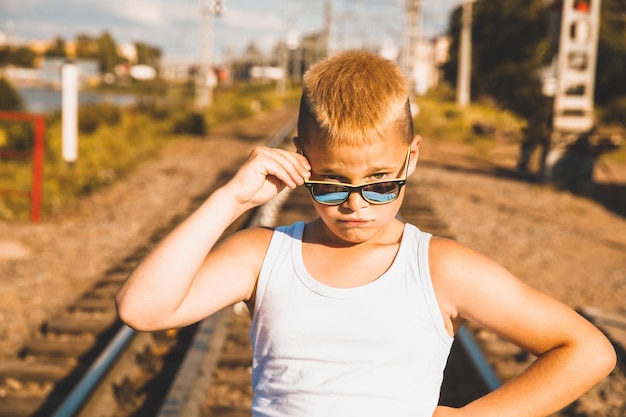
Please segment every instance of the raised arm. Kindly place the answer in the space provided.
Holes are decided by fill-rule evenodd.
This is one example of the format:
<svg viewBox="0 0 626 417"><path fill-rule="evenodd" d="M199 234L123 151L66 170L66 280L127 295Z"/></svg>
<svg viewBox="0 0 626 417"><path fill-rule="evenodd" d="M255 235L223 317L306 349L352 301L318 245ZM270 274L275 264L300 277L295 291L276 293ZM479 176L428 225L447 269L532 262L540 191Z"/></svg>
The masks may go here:
<svg viewBox="0 0 626 417"><path fill-rule="evenodd" d="M616 355L612 345L598 329L573 310L556 300L531 288L518 280L502 267L486 257L457 243L441 239L434 239L430 257L433 280L442 309L449 315L448 322L458 324L467 319L482 325L537 356L537 360L524 372L498 389L460 409L439 408L434 416L526 417L546 416L559 410L571 403L609 374L615 365Z"/></svg>
<svg viewBox="0 0 626 417"><path fill-rule="evenodd" d="M215 243L227 227L244 212L268 201L285 187L294 188L303 183L303 177L309 175L310 168L305 158L298 154L283 150L261 147L255 148L248 159L228 183L214 192L200 207L178 226L146 256L130 275L120 289L116 298L118 313L123 321L137 330L157 330L183 326L197 321L230 304L249 298L253 291L261 261L269 238L267 231L260 229L241 232L214 248Z"/></svg>

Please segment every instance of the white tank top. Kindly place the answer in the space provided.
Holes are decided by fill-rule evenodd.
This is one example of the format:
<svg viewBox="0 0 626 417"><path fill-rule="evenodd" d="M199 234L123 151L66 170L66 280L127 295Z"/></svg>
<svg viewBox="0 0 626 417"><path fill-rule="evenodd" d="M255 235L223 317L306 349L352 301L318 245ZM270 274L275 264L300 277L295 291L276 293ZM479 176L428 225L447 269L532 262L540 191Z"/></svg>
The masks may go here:
<svg viewBox="0 0 626 417"><path fill-rule="evenodd" d="M354 288L335 288L324 285L309 275L303 264L301 240L304 222L275 229L264 261L257 286L255 309L251 329L251 340L253 348L253 417L309 417L394 416L431 417L438 402L443 373L453 340L446 331L431 283L428 262L428 248L430 236L411 225L405 225L399 252L390 268L374 282Z"/></svg>

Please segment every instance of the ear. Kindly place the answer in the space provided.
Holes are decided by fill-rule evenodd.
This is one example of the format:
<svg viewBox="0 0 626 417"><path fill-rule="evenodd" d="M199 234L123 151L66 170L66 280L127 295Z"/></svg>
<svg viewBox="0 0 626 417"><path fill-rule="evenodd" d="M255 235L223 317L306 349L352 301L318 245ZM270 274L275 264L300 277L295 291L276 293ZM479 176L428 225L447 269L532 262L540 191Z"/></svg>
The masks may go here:
<svg viewBox="0 0 626 417"><path fill-rule="evenodd" d="M422 142L422 139L420 135L415 135L410 145L411 148L409 166L410 164L408 176L409 176L415 171L417 163L419 156L419 152L420 146Z"/></svg>
<svg viewBox="0 0 626 417"><path fill-rule="evenodd" d="M293 143L296 148L296 152L299 153L303 153L302 147L300 142L301 142L298 136L294 136L292 140Z"/></svg>

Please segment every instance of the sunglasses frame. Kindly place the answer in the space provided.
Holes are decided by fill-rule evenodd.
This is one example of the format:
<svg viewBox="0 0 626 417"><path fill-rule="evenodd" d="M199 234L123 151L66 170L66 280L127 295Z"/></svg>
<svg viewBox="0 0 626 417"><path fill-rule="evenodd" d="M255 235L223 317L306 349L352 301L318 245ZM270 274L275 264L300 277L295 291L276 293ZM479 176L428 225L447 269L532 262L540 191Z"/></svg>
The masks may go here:
<svg viewBox="0 0 626 417"><path fill-rule="evenodd" d="M317 202L324 205L333 206L340 205L347 201L352 194L353 193L358 192L362 198L370 204L381 205L393 202L399 197L401 189L407 182L411 148L409 145L407 152L407 156L405 162L405 170L404 177L390 180L380 180L354 185L339 182L327 181L320 181L304 179L304 184L310 192L312 198ZM384 201L374 201L368 198L363 192L364 188L373 185L384 183L393 183L398 185L398 194L392 199ZM348 193L344 199L340 201L331 203L318 200L314 194L313 187L316 185L325 185L340 186L347 189Z"/></svg>

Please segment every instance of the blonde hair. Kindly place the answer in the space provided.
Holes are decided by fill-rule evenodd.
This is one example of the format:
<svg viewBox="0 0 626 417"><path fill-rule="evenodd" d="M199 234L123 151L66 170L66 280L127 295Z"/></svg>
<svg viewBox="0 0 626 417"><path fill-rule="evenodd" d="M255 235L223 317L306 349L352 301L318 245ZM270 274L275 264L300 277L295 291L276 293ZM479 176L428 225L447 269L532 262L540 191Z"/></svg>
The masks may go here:
<svg viewBox="0 0 626 417"><path fill-rule="evenodd" d="M401 133L406 136L409 144L413 135L413 128L409 102L409 92L408 81L396 64L375 53L364 51L345 51L329 57L313 66L305 73L298 124L298 131L302 140L306 141L317 131L323 134L324 139L330 143L338 143L356 145L379 140L392 129L399 128Z"/></svg>

